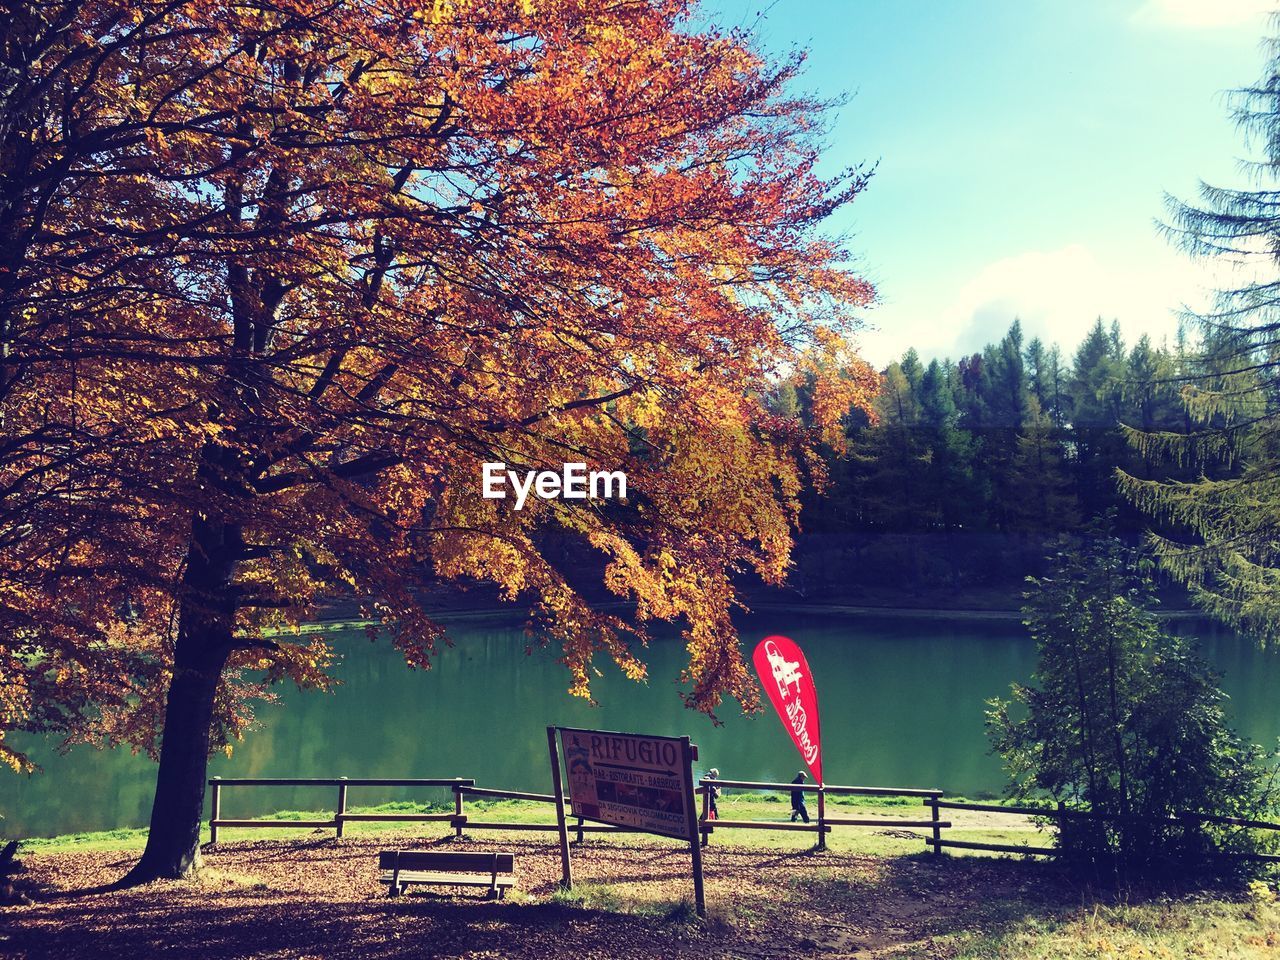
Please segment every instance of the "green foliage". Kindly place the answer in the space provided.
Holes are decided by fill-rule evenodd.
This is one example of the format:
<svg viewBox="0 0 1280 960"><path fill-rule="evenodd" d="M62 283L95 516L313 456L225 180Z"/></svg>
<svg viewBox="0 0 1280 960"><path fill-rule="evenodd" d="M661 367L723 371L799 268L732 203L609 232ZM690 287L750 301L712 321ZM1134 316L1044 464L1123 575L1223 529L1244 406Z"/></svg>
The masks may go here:
<svg viewBox="0 0 1280 960"><path fill-rule="evenodd" d="M959 360L922 361L914 349L883 370L883 391L875 402L876 420L853 414L848 423L848 456L829 455L826 467L831 482L823 496L808 496L803 529L824 538L808 556L802 543L794 582L809 592L846 590L850 576L896 588L959 590L980 585L1009 586L1043 570L1043 555L1058 536L1076 531L1081 522L1114 509L1117 534L1136 539L1145 531L1149 518L1121 495L1116 484L1117 471L1143 482L1178 483L1197 479L1205 469L1215 480L1230 476L1230 468L1165 457L1154 441L1141 446L1128 442L1127 432L1189 442L1192 427L1178 390L1188 364L1184 343L1157 345L1144 336L1128 347L1117 323L1098 320L1066 361L1059 349L1025 337L1017 320L999 341ZM777 411L805 416L812 405L809 387L786 382L769 398Z"/></svg>
<svg viewBox="0 0 1280 960"><path fill-rule="evenodd" d="M1272 40L1270 61L1259 84L1236 92L1235 114L1249 144L1259 149L1252 185L1242 190L1203 185L1198 204L1172 202L1169 234L1194 257L1231 260L1242 283L1220 292L1211 310L1188 317L1199 334L1199 350L1184 363L1181 397L1185 428L1175 433L1146 423L1128 433L1128 440L1147 462L1174 464L1190 474L1180 481L1122 470L1120 487L1129 500L1162 526L1151 542L1164 570L1186 584L1202 606L1226 622L1270 640L1280 638L1280 412L1280 348L1280 279L1275 252L1280 248L1280 223L1275 214L1280 190L1280 46Z"/></svg>
<svg viewBox="0 0 1280 960"><path fill-rule="evenodd" d="M1227 725L1216 677L1187 641L1164 631L1149 611L1148 583L1132 572L1132 558L1118 542L1096 531L1083 545L1063 545L1050 577L1032 581L1024 612L1040 656L1032 684L1014 686L1012 701L989 701L988 726L994 749L1005 759L1013 798L1048 797L1072 811L1087 811L1096 817L1066 817L1057 839L1067 858L1076 865L1123 880L1138 876L1159 877L1166 871L1217 871L1227 863L1218 853L1256 851L1259 840L1250 831L1178 817L1188 811L1262 820L1276 810L1277 793L1260 748L1242 742Z"/></svg>

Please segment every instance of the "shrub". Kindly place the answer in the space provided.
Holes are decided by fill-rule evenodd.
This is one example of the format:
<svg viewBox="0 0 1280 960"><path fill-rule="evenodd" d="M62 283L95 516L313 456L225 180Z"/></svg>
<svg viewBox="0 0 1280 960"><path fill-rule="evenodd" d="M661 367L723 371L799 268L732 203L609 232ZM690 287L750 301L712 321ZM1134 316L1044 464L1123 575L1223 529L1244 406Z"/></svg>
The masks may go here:
<svg viewBox="0 0 1280 960"><path fill-rule="evenodd" d="M1168 879L1234 870L1247 862L1221 854L1255 852L1265 842L1257 832L1188 818L1186 813L1207 813L1262 820L1276 812L1275 772L1259 747L1245 743L1228 727L1217 677L1187 641L1164 630L1147 608L1153 603L1149 587L1120 543L1101 535L1082 544L1064 545L1048 578L1031 580L1023 616L1038 647L1038 666L1031 685L1014 684L1012 700L989 701L988 732L1011 777L1008 793L1015 798L1053 798L1066 811L1095 815L1061 818L1057 841L1064 860L1077 868L1122 882L1139 876Z"/></svg>

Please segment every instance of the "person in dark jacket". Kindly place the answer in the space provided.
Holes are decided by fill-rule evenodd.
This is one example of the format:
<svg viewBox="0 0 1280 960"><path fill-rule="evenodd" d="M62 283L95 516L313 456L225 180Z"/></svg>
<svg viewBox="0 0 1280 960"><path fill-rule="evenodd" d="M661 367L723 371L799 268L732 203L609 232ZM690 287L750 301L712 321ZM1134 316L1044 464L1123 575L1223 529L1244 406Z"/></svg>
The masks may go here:
<svg viewBox="0 0 1280 960"><path fill-rule="evenodd" d="M792 809L791 822L800 819L805 823L809 823L810 819L805 803L804 790L791 790L791 805ZM791 782L795 784L803 784L806 779L805 771L799 771L796 776Z"/></svg>

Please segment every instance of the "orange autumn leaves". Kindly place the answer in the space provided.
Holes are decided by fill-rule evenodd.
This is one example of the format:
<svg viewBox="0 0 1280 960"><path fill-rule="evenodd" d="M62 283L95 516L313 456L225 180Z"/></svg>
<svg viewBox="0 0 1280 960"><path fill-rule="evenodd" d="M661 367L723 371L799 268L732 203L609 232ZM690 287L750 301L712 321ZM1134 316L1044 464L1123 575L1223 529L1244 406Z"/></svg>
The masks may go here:
<svg viewBox="0 0 1280 960"><path fill-rule="evenodd" d="M819 226L866 184L858 171L824 178L815 171L822 104L788 92L799 62L771 63L742 36L696 27L685 2L366 2L94 2L28 13L30 97L8 123L21 133L5 149L26 183L4 241L22 255L5 266L4 450L0 451L0 586L6 606L2 726L63 729L148 744L156 733L178 624L206 605L230 604L236 623L215 744L240 735L267 676L323 685L329 655L323 642L291 632L326 600L348 596L387 628L411 664L427 665L444 636L418 589L423 577L487 579L530 609L534 635L559 646L574 692L587 695L602 652L638 678L650 621L680 621L688 648L687 702L709 712L727 695L753 699L731 619L738 572L783 578L816 443L840 444L842 418L869 405L877 380L848 346L856 310L872 296ZM549 501L519 512L479 497L479 464L489 459L537 469L569 460L629 473L630 500L580 509ZM192 519L213 519L230 531L225 579L213 597L182 592L193 553ZM607 591L636 603L635 616L606 615L588 604L548 543L562 537L597 559ZM786 375L813 383L812 431L769 412L761 399Z"/></svg>

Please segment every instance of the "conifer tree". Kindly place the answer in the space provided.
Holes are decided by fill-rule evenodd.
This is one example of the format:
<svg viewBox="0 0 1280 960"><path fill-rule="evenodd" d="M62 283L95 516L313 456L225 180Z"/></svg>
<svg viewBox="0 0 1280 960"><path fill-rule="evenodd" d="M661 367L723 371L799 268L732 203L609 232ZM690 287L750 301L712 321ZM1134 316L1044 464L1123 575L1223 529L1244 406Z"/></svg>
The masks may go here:
<svg viewBox="0 0 1280 960"><path fill-rule="evenodd" d="M1126 431L1139 453L1193 472L1189 481L1148 479L1122 471L1119 485L1128 498L1163 526L1151 541L1164 570L1186 583L1203 607L1226 621L1272 640L1280 635L1280 447L1277 391L1280 387L1280 220L1275 213L1280 203L1280 40L1271 40L1269 62L1260 81L1236 92L1232 111L1248 145L1258 153L1249 167L1253 182L1239 189L1202 184L1197 202L1170 201L1169 235L1193 258L1227 260L1243 266L1241 283L1221 291L1209 309L1185 318L1200 335L1199 353L1187 359L1182 394L1187 432L1155 427Z"/></svg>
<svg viewBox="0 0 1280 960"><path fill-rule="evenodd" d="M1011 486L1018 494L1008 503L1011 526L1015 530L1053 535L1072 528L1080 519L1077 499L1066 462L1066 452L1051 418L1042 410L1036 397L1033 393L1028 398L1011 477Z"/></svg>

